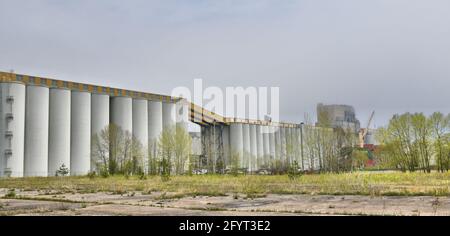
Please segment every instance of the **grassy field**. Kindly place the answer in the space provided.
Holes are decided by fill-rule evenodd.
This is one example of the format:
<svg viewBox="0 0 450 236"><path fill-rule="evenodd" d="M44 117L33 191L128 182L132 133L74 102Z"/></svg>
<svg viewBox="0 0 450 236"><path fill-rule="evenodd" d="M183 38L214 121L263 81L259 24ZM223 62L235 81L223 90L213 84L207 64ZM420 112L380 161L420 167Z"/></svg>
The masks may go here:
<svg viewBox="0 0 450 236"><path fill-rule="evenodd" d="M21 178L0 179L0 188L14 188L26 190L36 190L55 191L63 193L73 192L82 193L90 193L102 191L120 194L135 191L140 191L144 193L159 192L166 192L176 196L193 196L197 195L216 196L231 194L246 194L250 197L256 197L268 194L312 194L355 195L392 196L450 196L450 173L400 173L396 172L388 173L354 172L356 173L305 175L292 179L285 175L266 176L260 175L243 175L239 176L219 175L173 176L167 181L162 181L159 176L148 176L145 180L134 177L115 176L107 178L98 177L90 178L85 176L81 177L43 177Z"/></svg>

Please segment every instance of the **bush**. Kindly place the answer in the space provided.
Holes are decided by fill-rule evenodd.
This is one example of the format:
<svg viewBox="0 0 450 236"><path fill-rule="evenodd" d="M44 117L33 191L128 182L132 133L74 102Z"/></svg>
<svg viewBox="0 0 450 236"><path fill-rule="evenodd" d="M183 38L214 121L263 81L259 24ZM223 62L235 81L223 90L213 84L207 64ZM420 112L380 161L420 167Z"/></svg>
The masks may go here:
<svg viewBox="0 0 450 236"><path fill-rule="evenodd" d="M10 189L6 195L4 196L7 198L15 198L16 196L15 189Z"/></svg>
<svg viewBox="0 0 450 236"><path fill-rule="evenodd" d="M94 179L96 175L96 172L94 171L89 171L87 175L89 178L90 179Z"/></svg>
<svg viewBox="0 0 450 236"><path fill-rule="evenodd" d="M290 180L294 180L298 178L302 175L302 173L299 169L299 165L297 161L294 161L288 168L287 173Z"/></svg>
<svg viewBox="0 0 450 236"><path fill-rule="evenodd" d="M271 160L269 164L269 169L272 175L273 174L277 175L281 174L285 174L288 171L286 167L287 165L283 162L279 160Z"/></svg>
<svg viewBox="0 0 450 236"><path fill-rule="evenodd" d="M138 175L140 180L146 180L147 178L146 174L144 172L140 172Z"/></svg>
<svg viewBox="0 0 450 236"><path fill-rule="evenodd" d="M65 165L66 164L62 164L62 166L56 171L55 175L58 176L64 176L68 175L70 171Z"/></svg>
<svg viewBox="0 0 450 236"><path fill-rule="evenodd" d="M229 172L232 176L238 176L239 172L240 160L241 157L240 157L239 153L235 152L233 152L231 158L231 168Z"/></svg>
<svg viewBox="0 0 450 236"><path fill-rule="evenodd" d="M110 174L108 168L104 166L102 166L99 171L99 175L104 178L110 177L109 176Z"/></svg>
<svg viewBox="0 0 450 236"><path fill-rule="evenodd" d="M161 177L162 181L166 181L170 180L171 170L172 167L170 161L165 158L163 158L160 165L162 169L161 172Z"/></svg>

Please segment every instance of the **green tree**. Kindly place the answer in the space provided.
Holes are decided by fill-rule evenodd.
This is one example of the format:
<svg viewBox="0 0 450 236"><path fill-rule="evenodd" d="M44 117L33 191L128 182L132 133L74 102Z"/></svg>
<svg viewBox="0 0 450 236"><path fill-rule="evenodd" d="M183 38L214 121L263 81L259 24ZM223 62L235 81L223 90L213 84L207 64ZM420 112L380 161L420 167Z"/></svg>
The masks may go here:
<svg viewBox="0 0 450 236"><path fill-rule="evenodd" d="M159 172L163 175L169 175L174 172L176 174L183 174L188 169L191 163L190 159L191 153L192 140L188 132L182 125L177 125L172 127L168 127L164 129L159 138L158 144L159 146L159 158L160 168Z"/></svg>
<svg viewBox="0 0 450 236"><path fill-rule="evenodd" d="M303 141L305 158L303 159L309 161L309 167L310 171L316 170L328 172L336 172L351 171L351 153L356 141L356 134L349 128L331 128L331 122L327 113L323 111L323 114L319 114L320 121L313 126L307 114L305 117L305 124L303 127Z"/></svg>
<svg viewBox="0 0 450 236"><path fill-rule="evenodd" d="M184 173L186 169L191 169L188 165L192 164L191 163L189 158L190 158L192 150L192 141L191 137L186 129L181 125L177 125L175 131L174 141L175 171L176 174L182 174Z"/></svg>
<svg viewBox="0 0 450 236"><path fill-rule="evenodd" d="M56 176L65 176L69 174L70 173L69 168L66 167L65 164L61 164L63 165L56 171Z"/></svg>
<svg viewBox="0 0 450 236"><path fill-rule="evenodd" d="M438 171L443 172L449 170L450 159L449 144L449 133L450 120L449 116L446 116L439 112L434 112L430 117L431 131L434 141L435 156L435 160Z"/></svg>
<svg viewBox="0 0 450 236"><path fill-rule="evenodd" d="M127 131L123 131L120 127L114 124L111 124L106 127L98 134L93 136L92 143L92 158L94 161L95 167L100 173L103 176L118 174L130 175L135 174L140 174L143 170L143 145Z"/></svg>
<svg viewBox="0 0 450 236"><path fill-rule="evenodd" d="M438 112L434 112L431 116L427 117L422 113L405 113L400 115L396 114L390 120L388 126L379 130L376 136L382 147L376 155L381 155L384 164L389 164L403 171L412 171L421 170L425 172L431 172L433 163L433 159L439 171L448 171L449 144L448 139L449 118Z"/></svg>

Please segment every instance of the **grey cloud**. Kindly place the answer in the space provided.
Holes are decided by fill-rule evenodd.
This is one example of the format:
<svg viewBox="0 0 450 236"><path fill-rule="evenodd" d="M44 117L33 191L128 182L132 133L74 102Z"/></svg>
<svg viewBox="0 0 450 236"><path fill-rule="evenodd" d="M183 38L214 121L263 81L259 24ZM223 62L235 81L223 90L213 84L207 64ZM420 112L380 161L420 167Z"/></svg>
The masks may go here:
<svg viewBox="0 0 450 236"><path fill-rule="evenodd" d="M158 1L15 1L1 0L0 5L0 71L14 68L17 72L167 94L176 86L192 86L194 78L203 78L206 86L280 86L281 119L296 122L302 121L304 113L314 114L316 102L353 104L363 125L372 110L376 111L375 123L382 126L394 112L415 111L431 112L437 109L448 114L450 97L450 30L449 1L439 0L422 1L394 0L363 1L359 0L324 1Z"/></svg>

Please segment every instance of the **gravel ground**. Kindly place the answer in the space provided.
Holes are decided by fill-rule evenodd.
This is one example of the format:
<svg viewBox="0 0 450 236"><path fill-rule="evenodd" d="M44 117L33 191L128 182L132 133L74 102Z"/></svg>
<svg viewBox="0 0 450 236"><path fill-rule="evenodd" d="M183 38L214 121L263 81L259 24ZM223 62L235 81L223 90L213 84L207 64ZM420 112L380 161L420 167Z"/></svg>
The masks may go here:
<svg viewBox="0 0 450 236"><path fill-rule="evenodd" d="M446 215L450 215L450 197L414 196L389 196L377 197L354 195L286 195L272 194L252 199L248 198L244 195L210 196L184 196L171 193L154 192L150 194L143 194L139 192L130 192L123 194L115 194L106 192L90 193L68 193L15 190L15 198L4 198L8 191L0 188L0 215L159 215L165 216L178 215L292 215Z"/></svg>

